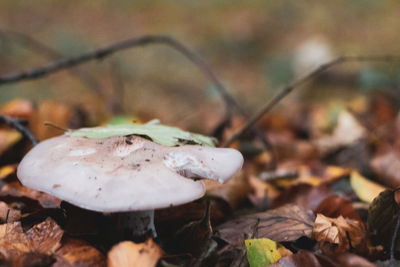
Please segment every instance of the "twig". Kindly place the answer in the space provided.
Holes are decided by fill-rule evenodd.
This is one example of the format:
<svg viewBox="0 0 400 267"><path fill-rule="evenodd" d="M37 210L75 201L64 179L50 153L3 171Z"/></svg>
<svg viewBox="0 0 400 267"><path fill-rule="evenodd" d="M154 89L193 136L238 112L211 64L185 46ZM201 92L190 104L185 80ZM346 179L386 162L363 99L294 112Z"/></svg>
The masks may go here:
<svg viewBox="0 0 400 267"><path fill-rule="evenodd" d="M4 122L18 131L24 136L28 138L31 142L33 146L37 145L38 143L37 139L36 139L30 131L29 129L22 125L21 120L17 119L2 115L0 115L0 122Z"/></svg>
<svg viewBox="0 0 400 267"><path fill-rule="evenodd" d="M99 60L114 53L125 49L152 44L165 44L175 49L183 54L205 74L214 85L224 100L227 112L232 107L247 118L247 114L233 98L218 79L207 63L195 53L179 42L171 37L159 35L148 35L137 38L128 39L93 51L87 52L75 57L68 58L57 60L46 65L27 71L16 73L12 73L0 76L0 85L18 82L24 80L30 80L40 78L44 76L94 60ZM271 145L261 131L254 128L254 132L267 148L270 149Z"/></svg>
<svg viewBox="0 0 400 267"><path fill-rule="evenodd" d="M49 59L53 60L57 60L63 57L63 55L54 49L50 47L30 36L22 33L8 30L0 30L0 36L4 36L4 37L8 36L16 40L21 43L28 48L39 53ZM68 71L74 76L80 80L84 85L89 87L95 92L100 95L102 95L102 91L101 87L95 79L88 73L83 70L72 69Z"/></svg>
<svg viewBox="0 0 400 267"><path fill-rule="evenodd" d="M385 56L345 56L339 57L325 64L321 65L313 71L309 73L285 87L278 91L278 93L269 100L256 114L251 117L245 125L226 142L223 146L228 146L231 144L252 127L261 117L267 113L278 103L287 95L296 88L302 85L311 80L333 66L341 64L348 62L363 62L372 61L391 62L395 62L400 61L400 56L392 56L389 55Z"/></svg>

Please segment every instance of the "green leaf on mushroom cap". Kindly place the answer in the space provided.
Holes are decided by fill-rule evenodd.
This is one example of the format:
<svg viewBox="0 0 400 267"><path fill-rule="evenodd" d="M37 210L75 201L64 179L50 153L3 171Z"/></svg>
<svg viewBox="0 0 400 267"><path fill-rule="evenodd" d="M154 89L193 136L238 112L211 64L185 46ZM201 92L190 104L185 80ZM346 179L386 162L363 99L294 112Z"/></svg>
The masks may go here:
<svg viewBox="0 0 400 267"><path fill-rule="evenodd" d="M215 147L216 142L215 138L205 136L184 131L178 128L160 124L154 121L144 124L129 124L109 125L100 127L84 128L76 130L69 130L66 134L77 137L96 138L104 138L121 135L137 135L146 137L156 143L166 146L175 146L192 143L195 144Z"/></svg>

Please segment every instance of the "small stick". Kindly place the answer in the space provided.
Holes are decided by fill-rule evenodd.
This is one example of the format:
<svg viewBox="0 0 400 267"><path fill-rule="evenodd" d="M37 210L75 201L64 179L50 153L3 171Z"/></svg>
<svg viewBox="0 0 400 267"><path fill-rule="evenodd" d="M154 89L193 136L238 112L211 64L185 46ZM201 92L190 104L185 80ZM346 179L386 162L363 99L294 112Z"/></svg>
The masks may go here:
<svg viewBox="0 0 400 267"><path fill-rule="evenodd" d="M217 90L221 95L224 100L228 114L231 107L235 109L241 114L246 117L248 117L247 113L239 105L222 84L206 62L194 52L176 40L170 37L161 35L147 35L141 37L128 39L99 49L87 52L75 57L67 58L56 60L46 65L38 67L28 71L24 71L17 73L12 73L0 76L0 86L4 84L19 82L19 81L37 79L62 70L80 65L89 61L103 59L103 58L119 51L135 47L153 44L164 44L176 50L184 55L202 71L214 85ZM50 56L57 56L59 54L28 37L18 33L11 32L26 42L30 42L34 47L42 50ZM268 149L272 149L270 143L262 132L254 127L254 133Z"/></svg>
<svg viewBox="0 0 400 267"><path fill-rule="evenodd" d="M24 136L28 138L31 142L33 146L37 145L38 143L38 141L34 136L29 129L22 125L21 120L10 117L4 115L0 115L0 122L3 122L7 124L18 131Z"/></svg>
<svg viewBox="0 0 400 267"><path fill-rule="evenodd" d="M224 148L230 145L247 131L263 116L267 113L286 96L292 91L296 88L302 85L334 66L348 62L365 62L370 61L391 62L395 62L400 61L400 56L384 55L386 56L345 56L339 57L327 63L321 65L311 72L278 91L278 93L269 100L257 113L252 116L244 126L227 141L223 144Z"/></svg>

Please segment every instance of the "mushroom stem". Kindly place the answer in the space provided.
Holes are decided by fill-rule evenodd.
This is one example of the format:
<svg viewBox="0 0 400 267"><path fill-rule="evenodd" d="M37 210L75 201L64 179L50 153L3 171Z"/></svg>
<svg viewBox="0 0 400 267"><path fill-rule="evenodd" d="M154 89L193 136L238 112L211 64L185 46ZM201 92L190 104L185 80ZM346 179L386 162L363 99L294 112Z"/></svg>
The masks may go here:
<svg viewBox="0 0 400 267"><path fill-rule="evenodd" d="M119 214L123 216L118 216L119 226L122 231L124 238L132 237L133 239L142 238L148 236L155 238L157 237L157 233L155 229L154 220L154 210L147 210L143 211L136 211Z"/></svg>

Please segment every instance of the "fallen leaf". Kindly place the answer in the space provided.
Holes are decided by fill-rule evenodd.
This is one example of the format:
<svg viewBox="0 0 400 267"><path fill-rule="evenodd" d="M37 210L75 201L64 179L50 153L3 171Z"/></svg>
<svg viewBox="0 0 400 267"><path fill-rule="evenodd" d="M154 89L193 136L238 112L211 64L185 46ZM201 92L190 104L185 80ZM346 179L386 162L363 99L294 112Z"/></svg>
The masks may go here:
<svg viewBox="0 0 400 267"><path fill-rule="evenodd" d="M18 258L27 253L45 254L49 255L53 254L60 245L60 241L64 232L50 217L43 222L34 226L25 233L23 231L20 222L9 223L0 225L0 252L8 260L15 262Z"/></svg>
<svg viewBox="0 0 400 267"><path fill-rule="evenodd" d="M50 254L55 252L60 245L60 242L63 235L63 231L53 219L47 218L45 221L34 226L27 231L26 234L32 241L33 251L38 252L45 254Z"/></svg>
<svg viewBox="0 0 400 267"><path fill-rule="evenodd" d="M63 239L62 246L56 251L57 257L57 262L52 267L71 267L75 266L84 267L106 267L106 259L104 255L98 250L89 244L85 241L71 238Z"/></svg>
<svg viewBox="0 0 400 267"><path fill-rule="evenodd" d="M268 265L277 261L281 258L286 256L292 254L290 250L287 249L280 244L270 239L263 238L261 239L249 239L245 240L245 244L247 249L247 258L251 267L262 267Z"/></svg>
<svg viewBox="0 0 400 267"><path fill-rule="evenodd" d="M395 192L391 190L386 190L376 197L370 205L368 212L368 226L369 230L373 233L372 240L374 244L378 245L378 244L382 245L387 249L391 246L391 242L399 211L399 206L395 200ZM400 248L400 239L398 235L395 247L398 251Z"/></svg>
<svg viewBox="0 0 400 267"><path fill-rule="evenodd" d="M76 130L72 130L66 133L72 136L92 138L104 138L119 135L135 135L146 136L156 143L167 146L174 146L186 143L193 143L201 145L211 146L211 147L215 146L215 142L214 138L209 137L184 131L178 128L164 125L153 121L151 121L145 124L135 124L133 123L129 124L109 125L101 127L83 128Z"/></svg>
<svg viewBox="0 0 400 267"><path fill-rule="evenodd" d="M272 207L279 207L286 204L294 204L300 206L305 209L315 210L321 202L328 196L332 193L330 184L326 183L323 183L318 186L312 186L308 184L300 184L289 188L283 191L277 198L272 201Z"/></svg>
<svg viewBox="0 0 400 267"><path fill-rule="evenodd" d="M50 122L62 128L68 128L70 122L73 118L74 112L71 107L65 104L56 101L50 100L45 101L41 102L38 108L32 115L30 118L29 124L35 137L39 140L43 140L52 137L63 134L63 132L53 127L48 127L44 126L44 122Z"/></svg>
<svg viewBox="0 0 400 267"><path fill-rule="evenodd" d="M21 216L21 211L9 207L6 202L0 201L0 221L4 222L5 223L11 223L20 220Z"/></svg>
<svg viewBox="0 0 400 267"><path fill-rule="evenodd" d="M315 213L320 213L328 217L335 218L341 216L345 218L347 218L357 220L361 222L362 221L359 214L357 212L353 207L353 203L349 200L344 198L337 195L333 195L326 198L326 199L322 201L315 211Z"/></svg>
<svg viewBox="0 0 400 267"><path fill-rule="evenodd" d="M359 198L363 201L370 203L383 191L386 189L385 187L367 179L359 174L357 171L352 171L350 179L351 185L354 191Z"/></svg>
<svg viewBox="0 0 400 267"><path fill-rule="evenodd" d="M325 216L321 214L317 214L312 234L315 239L320 242L327 242L331 244L336 244L337 246L336 252L344 252L348 251L351 247L354 248L358 246L365 241L366 237L366 233L364 228L361 222L355 220L345 219L341 215L337 218L330 218Z"/></svg>
<svg viewBox="0 0 400 267"><path fill-rule="evenodd" d="M304 250L300 250L295 254L289 255L280 259L276 262L268 266L273 267L305 267L303 266L312 267L322 267L322 266L315 255L312 252Z"/></svg>
<svg viewBox="0 0 400 267"><path fill-rule="evenodd" d="M350 112L346 111L341 111L338 118L337 124L332 134L318 139L315 142L316 145L323 154L328 153L340 147L348 146L354 143L358 140L362 138L366 135L366 131L364 127L358 122Z"/></svg>
<svg viewBox="0 0 400 267"><path fill-rule="evenodd" d="M278 242L294 241L303 236L311 237L312 231L314 224L315 217L312 211L304 209L295 205L287 205L282 207L264 212L242 216L227 222L221 225L217 228L217 236L231 245L237 247L241 247L244 239L255 238L268 238Z"/></svg>
<svg viewBox="0 0 400 267"><path fill-rule="evenodd" d="M109 251L108 256L108 266L111 267L129 266L132 267L152 267L156 265L162 254L162 250L158 246L152 239L148 239L146 242L137 244L130 241L125 241L120 243L116 245Z"/></svg>
<svg viewBox="0 0 400 267"><path fill-rule="evenodd" d="M1 114L12 117L21 118L27 118L32 114L33 110L33 104L30 100L22 99L15 99L10 101L4 105L0 107L0 114Z"/></svg>
<svg viewBox="0 0 400 267"><path fill-rule="evenodd" d="M376 173L379 180L384 184L389 186L393 188L400 186L400 159L397 152L394 149L382 155L376 156L370 163L372 170Z"/></svg>
<svg viewBox="0 0 400 267"><path fill-rule="evenodd" d="M61 200L49 194L33 189L27 187L22 185L19 181L11 181L13 182L9 182L2 187L0 191L2 196L7 195L17 197L26 197L31 199L36 200L40 203L43 208L59 208L60 206Z"/></svg>
<svg viewBox="0 0 400 267"><path fill-rule="evenodd" d="M248 180L247 174L242 170L241 171L224 184L211 180L204 179L203 181L206 186L207 193L206 194L210 196L218 197L222 199L227 202L230 208L234 211L241 207L246 201L249 194L251 190Z"/></svg>

